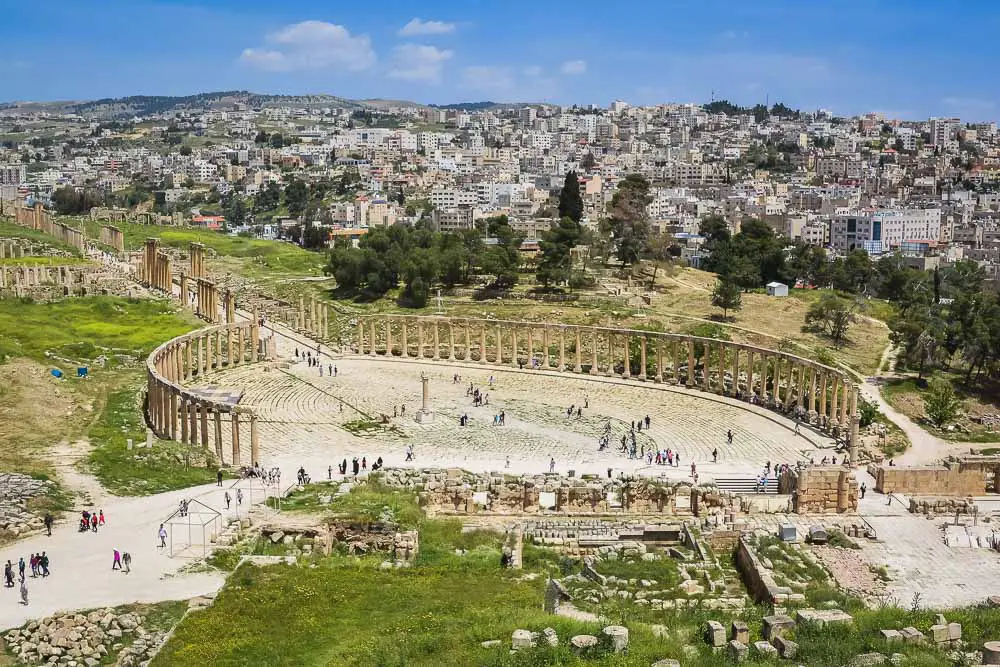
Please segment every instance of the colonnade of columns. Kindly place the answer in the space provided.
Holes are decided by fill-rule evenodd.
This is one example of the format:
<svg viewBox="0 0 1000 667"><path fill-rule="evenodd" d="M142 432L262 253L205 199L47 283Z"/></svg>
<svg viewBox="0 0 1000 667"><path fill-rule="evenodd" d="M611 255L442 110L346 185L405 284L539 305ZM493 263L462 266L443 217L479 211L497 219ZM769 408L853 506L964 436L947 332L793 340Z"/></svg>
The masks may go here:
<svg viewBox="0 0 1000 667"><path fill-rule="evenodd" d="M262 344L259 327L254 321L205 328L171 340L157 348L147 361L148 382L146 411L149 423L158 437L176 440L189 445L212 446L220 463L227 463L223 435L225 425L229 435L230 453L228 463L234 466L241 465L240 442L240 424L248 424L250 444L250 465L259 461L259 444L256 415L250 410L194 393L181 385L212 370L239 366L261 360L274 353L274 349ZM273 347L273 337L268 342Z"/></svg>
<svg viewBox="0 0 1000 667"><path fill-rule="evenodd" d="M297 310L294 314L294 322L289 321L284 323L296 330L307 334L318 339L329 339L329 305L310 298L308 306L304 298L300 296Z"/></svg>
<svg viewBox="0 0 1000 667"><path fill-rule="evenodd" d="M170 256L159 250L159 240L155 238L148 238L145 243L139 269L139 278L142 283L151 288L161 290L172 296L172 284L171 261Z"/></svg>
<svg viewBox="0 0 1000 667"><path fill-rule="evenodd" d="M189 250L189 273L192 278L207 278L208 275L205 266L205 247L202 243L191 242Z"/></svg>
<svg viewBox="0 0 1000 667"><path fill-rule="evenodd" d="M102 225L100 231L100 236L99 241L104 245L112 247L119 255L123 255L125 251L124 236L120 229L111 225Z"/></svg>
<svg viewBox="0 0 1000 667"><path fill-rule="evenodd" d="M856 461L857 423L857 387L845 373L812 361L781 352L719 340L674 334L543 323L397 316L360 317L357 324L356 351L361 355L458 360L527 368L615 376L640 381L663 382L730 396L774 409L849 439L852 461Z"/></svg>
<svg viewBox="0 0 1000 667"><path fill-rule="evenodd" d="M24 266L22 267L0 267L0 288L17 287L30 287L45 284L68 285L81 282L86 270L78 267L60 266Z"/></svg>

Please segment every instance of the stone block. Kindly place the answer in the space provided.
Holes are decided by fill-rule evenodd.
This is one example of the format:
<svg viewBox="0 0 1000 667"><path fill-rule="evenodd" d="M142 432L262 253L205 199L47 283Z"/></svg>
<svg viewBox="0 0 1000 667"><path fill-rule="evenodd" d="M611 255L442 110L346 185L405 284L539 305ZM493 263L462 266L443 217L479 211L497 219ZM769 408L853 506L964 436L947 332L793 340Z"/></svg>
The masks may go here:
<svg viewBox="0 0 1000 667"><path fill-rule="evenodd" d="M902 638L905 643L923 643L925 640L925 635L914 627L910 626L902 629L900 632Z"/></svg>
<svg viewBox="0 0 1000 667"><path fill-rule="evenodd" d="M613 625L605 627L602 632L605 641L611 648L614 653L623 653L627 652L629 640L629 633L627 628L623 626Z"/></svg>
<svg viewBox="0 0 1000 667"><path fill-rule="evenodd" d="M705 640L711 647L721 647L725 645L726 639L725 628L719 621L709 621L706 623L705 636Z"/></svg>
<svg viewBox="0 0 1000 667"><path fill-rule="evenodd" d="M884 629L879 631L883 639L890 643L902 641L902 636L900 632L894 629Z"/></svg>
<svg viewBox="0 0 1000 667"><path fill-rule="evenodd" d="M936 624L930 627L930 635L933 642L938 644L942 643L946 643L950 641L948 625Z"/></svg>
<svg viewBox="0 0 1000 667"><path fill-rule="evenodd" d="M745 661L748 657L749 652L747 647L744 643L734 640L733 640L728 643L728 651L731 661L739 663Z"/></svg>
<svg viewBox="0 0 1000 667"><path fill-rule="evenodd" d="M877 652L861 654L853 659L850 664L850 667L867 667L884 664L887 660L886 656Z"/></svg>
<svg viewBox="0 0 1000 667"><path fill-rule="evenodd" d="M764 639L771 640L782 635L795 626L795 621L787 615L772 615L763 618L763 629L762 634Z"/></svg>
<svg viewBox="0 0 1000 667"><path fill-rule="evenodd" d="M598 638L592 635L577 635L572 637L570 641L571 649L576 655L587 655L596 650L598 643Z"/></svg>
<svg viewBox="0 0 1000 667"><path fill-rule="evenodd" d="M779 656L786 659L791 659L795 657L799 646L794 642L780 635L776 635L772 640L772 642L778 651Z"/></svg>
<svg viewBox="0 0 1000 667"><path fill-rule="evenodd" d="M821 610L810 608L799 610L796 614L796 620L801 623L814 623L819 626L822 627L828 624L848 624L853 622L853 617L846 613L838 609L827 609Z"/></svg>
<svg viewBox="0 0 1000 667"><path fill-rule="evenodd" d="M949 636L949 641L959 641L962 637L962 625L959 623L953 622L948 624Z"/></svg>
<svg viewBox="0 0 1000 667"><path fill-rule="evenodd" d="M492 649L501 647L502 643L500 640L489 640L481 642L482 648Z"/></svg>
<svg viewBox="0 0 1000 667"><path fill-rule="evenodd" d="M536 642L535 634L530 631L522 629L517 629L512 634L511 644L512 650L518 650L535 646Z"/></svg>
<svg viewBox="0 0 1000 667"><path fill-rule="evenodd" d="M749 645L749 632L747 624L742 621L736 620L731 623L731 639L746 645Z"/></svg>
<svg viewBox="0 0 1000 667"><path fill-rule="evenodd" d="M753 646L755 653L765 658L777 655L778 650L768 642L764 640L753 642Z"/></svg>
<svg viewBox="0 0 1000 667"><path fill-rule="evenodd" d="M553 647L558 646L559 642L557 633L553 628L549 627L544 629L542 633L545 641L548 645Z"/></svg>
<svg viewBox="0 0 1000 667"><path fill-rule="evenodd" d="M681 663L677 660L673 659L662 659L652 664L651 667L681 667Z"/></svg>

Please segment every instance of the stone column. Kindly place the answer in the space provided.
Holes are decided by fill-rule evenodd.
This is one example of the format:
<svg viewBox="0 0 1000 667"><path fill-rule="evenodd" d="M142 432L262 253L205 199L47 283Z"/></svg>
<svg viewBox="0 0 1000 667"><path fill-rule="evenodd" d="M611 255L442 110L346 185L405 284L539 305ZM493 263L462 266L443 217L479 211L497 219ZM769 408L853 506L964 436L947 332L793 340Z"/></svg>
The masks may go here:
<svg viewBox="0 0 1000 667"><path fill-rule="evenodd" d="M695 373L694 341L690 339L687 340L688 354L687 377L686 387L691 389L694 385Z"/></svg>
<svg viewBox="0 0 1000 667"><path fill-rule="evenodd" d="M849 416L848 411L849 405L852 400L852 389L851 385L843 381L840 404L840 412L839 423L841 427L845 429L849 427Z"/></svg>
<svg viewBox="0 0 1000 667"><path fill-rule="evenodd" d="M424 358L424 329L422 320L418 319L415 319L415 323L417 328L418 340L418 345L417 358L422 359Z"/></svg>
<svg viewBox="0 0 1000 667"><path fill-rule="evenodd" d="M747 385L748 400L754 392L754 372L755 352L752 350L748 350L747 367Z"/></svg>
<svg viewBox="0 0 1000 667"><path fill-rule="evenodd" d="M739 395L739 386L740 372L739 365L741 348L738 346L732 346L733 358L733 376L731 395L735 397Z"/></svg>
<svg viewBox="0 0 1000 667"><path fill-rule="evenodd" d="M455 349L454 326L454 322L449 319L448 324L449 346L448 359L455 360Z"/></svg>
<svg viewBox="0 0 1000 667"><path fill-rule="evenodd" d="M517 335L518 327L516 324L512 324L510 331L511 331L512 352L511 361L511 366L517 367L519 362L518 351L518 339Z"/></svg>
<svg viewBox="0 0 1000 667"><path fill-rule="evenodd" d="M200 403L200 434L201 446L207 449L209 442L208 419L209 407L207 403Z"/></svg>
<svg viewBox="0 0 1000 667"><path fill-rule="evenodd" d="M403 358L409 358L408 339L408 327L409 321L407 317L400 318L402 343L401 356Z"/></svg>
<svg viewBox="0 0 1000 667"><path fill-rule="evenodd" d="M562 371L566 370L565 357L565 326L560 326L559 331L559 357L558 370Z"/></svg>
<svg viewBox="0 0 1000 667"><path fill-rule="evenodd" d="M180 431L181 435L180 442L187 445L189 441L189 400L182 394L180 398Z"/></svg>
<svg viewBox="0 0 1000 667"><path fill-rule="evenodd" d="M613 376L615 371L614 366L615 362L614 347L614 334L611 330L607 330L605 333L607 337L608 349L608 363L605 375L610 377Z"/></svg>
<svg viewBox="0 0 1000 667"><path fill-rule="evenodd" d="M223 329L216 332L215 336L216 354L215 353L217 367L221 369L223 366Z"/></svg>
<svg viewBox="0 0 1000 667"><path fill-rule="evenodd" d="M821 377L819 399L819 405L818 414L822 425L826 425L823 423L828 419L827 406L828 373L823 370Z"/></svg>
<svg viewBox="0 0 1000 667"><path fill-rule="evenodd" d="M185 361L184 374L183 376L185 380L189 380L192 375L193 364L192 353L193 353L192 346L192 340L189 338L184 341L185 353Z"/></svg>
<svg viewBox="0 0 1000 667"><path fill-rule="evenodd" d="M246 351L246 337L245 330L241 325L237 330L237 364L242 365L246 358L245 349Z"/></svg>
<svg viewBox="0 0 1000 667"><path fill-rule="evenodd" d="M169 435L171 440L177 440L179 429L178 430L179 411L183 404L179 397L177 389L171 389L169 398L170 408L170 412Z"/></svg>
<svg viewBox="0 0 1000 667"><path fill-rule="evenodd" d="M647 371L647 339L645 333L639 336L640 344L640 365L639 380L644 381L648 380Z"/></svg>
<svg viewBox="0 0 1000 667"><path fill-rule="evenodd" d="M393 358L392 331L393 317L386 317L385 321L386 337L387 342L386 353L386 358Z"/></svg>
<svg viewBox="0 0 1000 667"><path fill-rule="evenodd" d="M800 413L804 407L803 403L805 390L805 386L804 384L806 367L800 363L797 366L797 372L798 378L796 396L796 406Z"/></svg>
<svg viewBox="0 0 1000 667"><path fill-rule="evenodd" d="M240 466L240 445L239 422L239 413L234 410L231 414L231 434L232 456L232 465L236 467Z"/></svg>
<svg viewBox="0 0 1000 667"><path fill-rule="evenodd" d="M533 339L533 328L530 324L526 326L527 346L527 364L528 368L532 368L534 358Z"/></svg>
<svg viewBox="0 0 1000 667"><path fill-rule="evenodd" d="M370 344L369 355L373 357L377 357L376 340L377 342L376 321L376 317L373 316L369 322L370 326Z"/></svg>
<svg viewBox="0 0 1000 667"><path fill-rule="evenodd" d="M583 352L580 348L580 327L572 327L576 334L576 361L573 365L573 372L578 373L583 370L583 365L580 357Z"/></svg>
<svg viewBox="0 0 1000 667"><path fill-rule="evenodd" d="M679 366L680 368L680 341L674 337L670 342L672 373L671 384L676 385L680 384Z"/></svg>
<svg viewBox="0 0 1000 667"><path fill-rule="evenodd" d="M598 343L597 334L597 329L591 328L590 332L591 334L591 340L593 341L592 350L594 354L594 360L590 367L590 375L597 375L597 347Z"/></svg>
<svg viewBox="0 0 1000 667"><path fill-rule="evenodd" d="M810 386L808 394L808 404L807 402L808 413L810 424L816 417L815 405L817 377L817 370L815 366L810 366Z"/></svg>
<svg viewBox="0 0 1000 667"><path fill-rule="evenodd" d="M439 325L438 319L433 319L433 326L434 352L432 357L435 361L440 359Z"/></svg>
<svg viewBox="0 0 1000 667"><path fill-rule="evenodd" d="M625 332L623 336L624 342L623 360L624 358L623 377L627 379L631 378L630 361L630 341L631 337L629 333Z"/></svg>
<svg viewBox="0 0 1000 667"><path fill-rule="evenodd" d="M215 452L220 464L224 464L222 441L222 417L221 413L217 409L214 413L214 436Z"/></svg>
<svg viewBox="0 0 1000 667"><path fill-rule="evenodd" d="M719 375L716 389L716 393L722 395L726 394L725 380L726 356L727 345L723 343L718 343L718 369Z"/></svg>
<svg viewBox="0 0 1000 667"><path fill-rule="evenodd" d="M703 367L702 390L707 392L710 391L711 386L710 379L710 371L711 365L710 361L711 347L710 341L706 340L702 343L704 348L702 363Z"/></svg>
<svg viewBox="0 0 1000 667"><path fill-rule="evenodd" d="M830 410L829 414L830 418L830 425L834 427L839 426L838 413L838 394L841 384L841 379L838 375L834 375L831 389Z"/></svg>
<svg viewBox="0 0 1000 667"><path fill-rule="evenodd" d="M541 369L548 369L550 366L549 333L549 329L548 325L543 325L542 329L543 337L542 350L543 348L543 355L541 365Z"/></svg>
<svg viewBox="0 0 1000 667"><path fill-rule="evenodd" d="M214 342L217 338L217 331L211 331L206 336L205 340L206 362L206 372L210 372L214 367L214 349L213 351Z"/></svg>
<svg viewBox="0 0 1000 667"><path fill-rule="evenodd" d="M198 421L199 401L190 401L188 407L188 418L190 421L189 440L187 444L196 445L198 441Z"/></svg>
<svg viewBox="0 0 1000 667"><path fill-rule="evenodd" d="M358 343L357 348L357 352L360 356L365 354L365 348L364 344L365 340L364 321L359 319L357 326L357 337ZM298 329L297 325L295 328Z"/></svg>
<svg viewBox="0 0 1000 667"><path fill-rule="evenodd" d="M664 358L663 351L663 346L664 342L662 336L657 335L655 341L655 358L656 372L654 382L661 383L664 381L663 365Z"/></svg>
<svg viewBox="0 0 1000 667"><path fill-rule="evenodd" d="M251 465L259 463L260 458L258 434L257 423L257 418L256 414L252 413L250 415L250 430L251 452Z"/></svg>
<svg viewBox="0 0 1000 667"><path fill-rule="evenodd" d="M480 323L480 359L479 363L483 364L487 363L486 354L486 325L485 321Z"/></svg>
<svg viewBox="0 0 1000 667"><path fill-rule="evenodd" d="M502 352L503 346L503 338L502 325L498 321L496 331L496 348L495 363L499 365L503 364L503 356Z"/></svg>

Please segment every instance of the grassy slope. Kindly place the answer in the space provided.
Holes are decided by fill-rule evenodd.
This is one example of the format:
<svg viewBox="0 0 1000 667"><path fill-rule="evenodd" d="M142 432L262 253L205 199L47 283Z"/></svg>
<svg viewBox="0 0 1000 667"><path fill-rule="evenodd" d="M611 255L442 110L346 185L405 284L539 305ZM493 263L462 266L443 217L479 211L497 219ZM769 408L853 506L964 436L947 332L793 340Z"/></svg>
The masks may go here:
<svg viewBox="0 0 1000 667"><path fill-rule="evenodd" d="M52 237L42 232L14 224L10 218L0 218L0 237L9 238L19 238L38 242L42 242L70 253L78 257L81 255L78 249L70 245L59 242Z"/></svg>
<svg viewBox="0 0 1000 667"><path fill-rule="evenodd" d="M954 430L946 430L938 429L924 419L924 409L923 396L926 390L918 387L915 378L903 378L887 381L881 388L882 395L889 404L918 423L927 431L943 439L959 442L1000 442L1000 431L987 431L982 424L969 418L976 415L1000 413L1000 406L997 402L995 386L985 385L985 391L971 391L964 383L964 374L939 371L930 376L952 384L958 397L962 399L962 413L955 423L961 428Z"/></svg>
<svg viewBox="0 0 1000 667"><path fill-rule="evenodd" d="M128 402L132 405L130 436L145 439L136 402L146 357L159 343L197 327L199 323L188 315L175 312L169 302L128 300L112 297L86 297L44 304L17 300L0 300L0 354L6 363L0 365L0 463L2 469L49 476L53 470L45 455L54 443L64 440L72 441L90 433L97 453L111 454L124 449L124 437L113 402L111 411L104 411L109 395L116 396L115 403ZM122 484L128 476L141 480L152 473L129 458L113 470ZM75 368L82 363L90 368L90 379L83 381L75 378ZM59 367L68 377L57 381L48 371ZM103 369L92 361L102 354L110 357ZM122 365L114 354L125 354L131 361ZM128 492L128 487L111 485L116 492ZM107 473L97 472L106 481L113 479Z"/></svg>

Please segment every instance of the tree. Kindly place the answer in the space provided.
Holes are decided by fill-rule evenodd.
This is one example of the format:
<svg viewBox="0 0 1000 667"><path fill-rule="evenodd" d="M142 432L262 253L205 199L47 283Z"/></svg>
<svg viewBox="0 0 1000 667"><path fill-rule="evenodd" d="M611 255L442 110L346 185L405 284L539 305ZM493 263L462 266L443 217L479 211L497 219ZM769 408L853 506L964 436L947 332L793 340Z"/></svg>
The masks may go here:
<svg viewBox="0 0 1000 667"><path fill-rule="evenodd" d="M805 322L807 327L826 333L837 348L846 340L850 325L854 320L851 304L845 299L829 293L823 295L820 299L809 307L805 316Z"/></svg>
<svg viewBox="0 0 1000 667"><path fill-rule="evenodd" d="M723 319L727 318L729 310L741 310L741 292L739 287L733 280L724 278L717 281L712 293L711 300L712 305L723 310Z"/></svg>
<svg viewBox="0 0 1000 667"><path fill-rule="evenodd" d="M277 132L269 136L268 142L271 148L278 149L282 148L285 143L281 134Z"/></svg>
<svg viewBox="0 0 1000 667"><path fill-rule="evenodd" d="M593 170L596 165L596 160L592 152L588 152L583 155L580 161L580 167L585 171L589 173Z"/></svg>
<svg viewBox="0 0 1000 667"><path fill-rule="evenodd" d="M579 181L576 172L571 171L566 174L563 187L560 192L558 210L559 218L570 218L574 223L579 223L583 215L583 204L579 187Z"/></svg>
<svg viewBox="0 0 1000 667"><path fill-rule="evenodd" d="M285 198L287 207L290 214L295 216L299 216L303 214L306 208L308 201L308 189L306 184L302 180L295 179L285 187Z"/></svg>
<svg viewBox="0 0 1000 667"><path fill-rule="evenodd" d="M568 281L572 268L571 264L572 252L580 237L581 231L580 226L577 222L566 216L544 233L540 242L541 258L538 264L536 275L537 279L547 288L551 285Z"/></svg>
<svg viewBox="0 0 1000 667"><path fill-rule="evenodd" d="M222 209L227 225L237 226L241 226L246 222L247 216L247 208L244 198L235 193L228 196L223 203Z"/></svg>
<svg viewBox="0 0 1000 667"><path fill-rule="evenodd" d="M180 146L179 152L181 156L188 156L192 155L192 150L191 146L187 145Z"/></svg>
<svg viewBox="0 0 1000 667"><path fill-rule="evenodd" d="M620 182L610 205L610 224L619 259L623 265L636 262L645 249L649 234L648 206L652 200L649 182L639 174L630 174Z"/></svg>
<svg viewBox="0 0 1000 667"><path fill-rule="evenodd" d="M924 411L926 415L935 426L940 428L957 417L961 407L961 400L956 394L950 383L942 380L933 380L924 396Z"/></svg>

